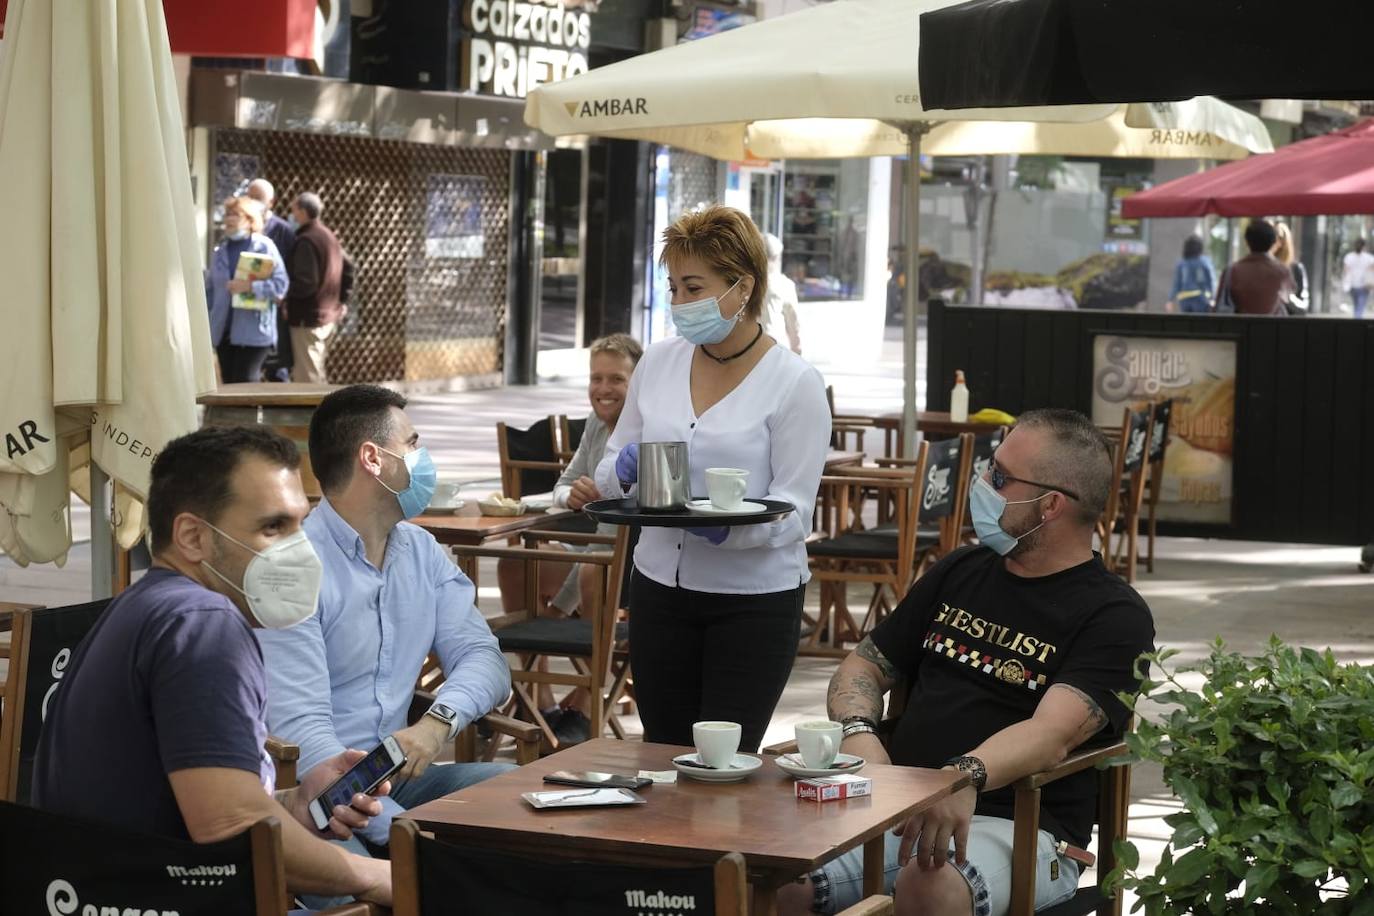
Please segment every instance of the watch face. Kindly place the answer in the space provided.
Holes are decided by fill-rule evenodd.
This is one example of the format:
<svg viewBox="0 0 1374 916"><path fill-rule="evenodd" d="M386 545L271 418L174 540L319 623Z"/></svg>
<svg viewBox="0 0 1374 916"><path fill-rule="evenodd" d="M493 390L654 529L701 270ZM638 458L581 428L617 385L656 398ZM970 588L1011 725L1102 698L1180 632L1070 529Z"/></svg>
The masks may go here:
<svg viewBox="0 0 1374 916"><path fill-rule="evenodd" d="M436 704L431 707L431 712L443 720L451 720L455 718L456 714L454 710L442 704Z"/></svg>

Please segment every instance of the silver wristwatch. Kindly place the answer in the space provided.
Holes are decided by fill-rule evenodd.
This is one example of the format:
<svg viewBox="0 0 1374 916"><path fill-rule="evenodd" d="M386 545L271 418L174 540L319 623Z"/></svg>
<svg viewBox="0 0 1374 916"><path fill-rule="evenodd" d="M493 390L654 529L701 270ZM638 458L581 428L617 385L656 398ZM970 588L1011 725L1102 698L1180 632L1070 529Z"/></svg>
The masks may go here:
<svg viewBox="0 0 1374 916"><path fill-rule="evenodd" d="M424 714L435 718L448 725L448 739L452 740L458 732L458 719L456 711L447 705L435 702Z"/></svg>

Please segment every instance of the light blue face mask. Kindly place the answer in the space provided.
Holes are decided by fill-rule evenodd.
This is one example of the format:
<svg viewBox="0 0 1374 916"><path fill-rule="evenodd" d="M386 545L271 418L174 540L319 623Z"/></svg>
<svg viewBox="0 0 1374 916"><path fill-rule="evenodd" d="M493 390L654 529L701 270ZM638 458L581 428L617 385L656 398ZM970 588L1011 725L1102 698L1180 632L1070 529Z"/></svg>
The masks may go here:
<svg viewBox="0 0 1374 916"><path fill-rule="evenodd" d="M1019 541L1045 525L1045 521L1018 537L1010 534L1001 527L1000 520L1007 505L1023 504L1037 502L1050 494L1050 491L1028 500L1009 501L994 489L985 478L978 476L970 490L969 503L972 522L980 543L1005 556L1015 549Z"/></svg>
<svg viewBox="0 0 1374 916"><path fill-rule="evenodd" d="M745 306L743 302L733 317L728 319L722 316L718 297L710 297L671 307L672 320L680 335L695 345L718 344L728 336L742 316ZM725 292L727 296L741 282L742 277Z"/></svg>
<svg viewBox="0 0 1374 916"><path fill-rule="evenodd" d="M437 470L426 448L422 447L409 452L403 456L377 445L379 450L399 459L405 463L409 476L409 484L401 491L394 490L378 477L378 483L396 496L405 518L412 518L422 514L429 504L433 496L437 480Z"/></svg>
<svg viewBox="0 0 1374 916"><path fill-rule="evenodd" d="M248 238L250 234L248 230L244 229L239 229L225 233L228 239L240 241Z"/></svg>

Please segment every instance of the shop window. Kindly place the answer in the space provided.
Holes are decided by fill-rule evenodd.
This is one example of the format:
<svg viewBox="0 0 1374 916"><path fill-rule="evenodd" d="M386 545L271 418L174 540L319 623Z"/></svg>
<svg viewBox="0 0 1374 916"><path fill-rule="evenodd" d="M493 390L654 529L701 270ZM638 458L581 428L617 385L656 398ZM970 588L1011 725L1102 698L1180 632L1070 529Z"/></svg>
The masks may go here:
<svg viewBox="0 0 1374 916"><path fill-rule="evenodd" d="M868 202L868 160L848 160L804 162L788 161L784 185L783 218L783 271L796 283L800 300L845 300L862 299L864 294L865 240L865 219Z"/></svg>

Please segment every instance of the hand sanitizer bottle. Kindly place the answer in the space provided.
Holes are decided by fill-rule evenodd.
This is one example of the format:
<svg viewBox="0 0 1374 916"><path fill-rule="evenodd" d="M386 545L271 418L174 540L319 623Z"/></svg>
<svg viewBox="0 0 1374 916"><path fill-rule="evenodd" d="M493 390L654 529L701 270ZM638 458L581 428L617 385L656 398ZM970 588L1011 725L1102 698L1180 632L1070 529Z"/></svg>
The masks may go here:
<svg viewBox="0 0 1374 916"><path fill-rule="evenodd" d="M965 382L965 375L963 370L956 370L955 384L950 396L950 418L952 422L960 423L967 422L968 416L969 392Z"/></svg>

